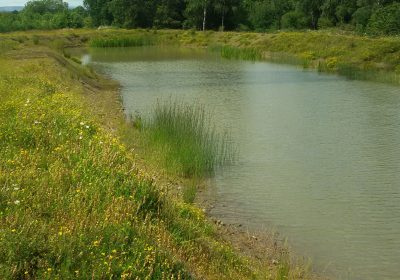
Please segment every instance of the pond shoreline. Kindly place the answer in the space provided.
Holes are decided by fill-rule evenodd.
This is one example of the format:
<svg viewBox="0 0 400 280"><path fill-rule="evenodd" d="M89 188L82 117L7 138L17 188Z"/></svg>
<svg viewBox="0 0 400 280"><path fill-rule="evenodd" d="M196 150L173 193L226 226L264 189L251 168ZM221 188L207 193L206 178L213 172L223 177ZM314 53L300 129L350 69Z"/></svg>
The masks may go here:
<svg viewBox="0 0 400 280"><path fill-rule="evenodd" d="M250 227L240 224L236 224L226 223L223 218L212 215L209 210L213 207L206 198L201 194L203 190L210 187L209 178L204 178L197 182L195 199L193 205L204 212L209 222L215 224L219 237L232 245L235 250L256 261L261 265L265 264L279 270L283 269L288 271L290 275L289 279L316 279L314 280L331 279L326 276L312 270L312 261L304 256L297 255L293 253L286 242L285 238L275 231L250 229ZM193 184L192 180L172 174L167 171L158 163L146 158L146 152L139 142L132 141L133 138L140 138L140 132L134 128L129 119L127 123L128 128L124 130L122 138L128 146L133 145L139 159L140 168L144 170L153 177L159 186L163 186L168 189L177 199L181 200L184 195L185 189ZM121 92L122 86L114 93L121 98ZM105 78L113 80L110 76ZM121 109L124 107L121 102ZM193 48L192 45L187 48Z"/></svg>
<svg viewBox="0 0 400 280"><path fill-rule="evenodd" d="M337 74L356 80L368 80L396 84L400 84L400 39L394 36L378 37L361 36L353 33L338 30L326 31L311 31L295 32L279 31L272 33L238 32L221 32L209 31L203 32L192 30L160 30L138 29L131 30L119 29L104 29L100 30L82 29L65 29L54 31L35 31L17 32L0 34L0 39L22 42L33 40L35 45L46 45L53 48L62 49L66 47L85 47L93 44L105 47L158 45L208 48L214 51L220 52L222 56L230 59L263 60L272 62L290 64L322 72Z"/></svg>
<svg viewBox="0 0 400 280"><path fill-rule="evenodd" d="M327 43L334 35L311 33L256 34L224 33L208 32L204 33L188 31L158 31L154 33L146 30L132 31L119 30L115 31L71 30L63 30L59 32L46 32L42 31L28 32L0 35L0 49L8 51L10 55L6 61L32 61L36 63L43 59L49 60L71 76L75 83L73 87L82 87L84 104L91 114L96 115L96 119L103 128L118 138L130 150L134 149L137 156L136 162L140 169L151 175L156 185L163 189L168 189L174 202L181 203L181 196L180 189L185 187L188 183L185 179L172 176L147 161L141 154L141 146L133 141L138 138L138 131L134 130L130 124L126 122L122 105L119 84L97 73L92 69L82 66L79 58L72 56L65 51L67 47L86 47L92 36L102 37L123 36L146 34L152 34L160 40L157 44L173 44L191 47L202 47L225 44L235 46L239 54L234 49L232 58L241 58L240 50L248 48L257 49L263 52L263 58L274 61L273 55L269 51L274 49L278 53L291 53L297 57L292 63L328 72L337 73L341 60L347 57L344 52L340 53L334 50L329 54L318 53L309 46L311 50L300 49L292 50L279 45L280 40L288 39L292 40L292 47L301 36L305 35L303 40L310 38L317 40L319 35ZM212 216L208 216L208 223L215 224L216 232L216 239L236 248L236 252L241 252L255 264L254 269L258 271L271 271L270 279L276 275L288 275L293 279L322 279L308 270L307 265L292 258L275 234L253 233L239 225L228 225ZM374 57L373 48L368 48L368 62L361 56L358 68L373 69L389 73L395 74L396 65L389 65L384 61L397 53L389 50L382 59ZM374 39L356 38L357 44L364 44L363 41L381 43L395 46L399 43L397 39ZM204 201L199 203L194 211L207 212L207 206ZM281 57L275 61L284 63L287 56ZM261 48L262 44L267 44L267 50Z"/></svg>
<svg viewBox="0 0 400 280"><path fill-rule="evenodd" d="M273 279L287 276L291 279L315 279L313 275L301 265L290 263L284 250L277 246L274 239L272 247L265 246L262 236L257 237L237 228L225 226L218 222L218 226L204 216L202 209L197 206L182 203L176 190L186 182L182 178L170 178L161 169L155 169L147 164L146 159L140 158L140 147L136 147L134 143L136 131L126 122L120 96L120 86L109 78L98 74L91 69L80 65L80 61L64 52L66 46L78 46L79 44L56 43L58 39L48 38L44 41L42 37L39 45L29 39L18 42L13 35L7 35L9 43L2 45L4 51L0 57L8 68L2 70L1 74L10 80L9 73L22 73L13 78L13 84L3 86L12 86L16 94L21 94L23 99L28 101L39 98L39 102L35 103L39 112L50 106L54 106L49 124L54 123L64 111L61 106L42 103L40 98L36 94L29 98L30 91L22 91L18 89L28 76L50 78L46 71L50 71L59 79L63 79L64 86L60 89L56 79L51 79L37 86L33 82L30 86L40 93L44 90L68 100L73 96L77 98L78 107L72 103L63 104L71 107L74 114L84 108L83 116L90 119L92 123L88 125L84 122L77 123L78 127L99 127L98 134L109 134L111 146L120 151L127 154L127 158L120 158L130 162L132 157L136 157L131 176L137 176L141 184L150 184L157 187L156 193L149 194L165 197L165 189L169 194L167 206L177 210L170 213L163 213L167 219L171 214L174 220L152 225L146 219L139 223L150 235L154 231L165 231L164 226L182 221L182 225L177 228L186 231L185 227L193 225L195 232L182 237L185 245L173 245L174 241L169 241L168 229L160 241L165 242L158 245L159 239L151 237L149 241L160 246L159 250L169 252L192 275L201 278L219 279L224 278L244 279L253 278L266 278ZM36 266L27 269L25 274L34 275L46 275L50 273L69 273L68 270L62 271L57 265L50 262L53 258L44 254L39 257L44 260ZM75 238L75 231L59 226L60 219L55 219L50 228L61 229L54 233L43 226L44 230L41 236L31 235L23 237L36 246L40 246L37 242L29 240L49 235L56 240L66 232ZM5 240L12 238L20 239L24 231L25 224L21 224L16 220L12 228L7 224L4 228L11 233ZM123 197L118 196L103 203L130 203L129 199L125 201ZM92 241L88 236L89 247L107 246L106 241ZM13 259L7 260L7 265L14 266L25 261L17 256ZM36 169L28 157L26 164L31 167L33 176L40 177L36 172L42 172L40 168ZM5 173L0 174L7 185L10 180L11 173L6 169ZM18 217L10 214L13 219L24 216L28 208L23 207L16 210L21 211ZM88 187L82 185L82 189L72 190L73 194L78 193L86 194ZM96 138L86 140L82 135L77 138L83 141L88 141L88 145L94 145ZM24 126L31 127L32 117L21 121ZM102 154L101 148L95 155L89 152L88 156L97 156ZM198 256L198 250L204 250L205 257ZM10 250L14 251L13 242L9 242ZM36 186L38 190L47 186L40 184ZM43 146L44 152L48 148L45 141ZM54 213L48 212L48 216L51 220ZM104 177L111 172L104 169ZM245 255L239 251L247 247ZM25 192L34 197L36 192ZM77 229L77 236L83 236L81 232ZM70 252L68 247L63 247L66 253ZM111 250L109 254L116 254L117 250ZM35 121L34 125L43 123L41 121ZM43 130L50 135L52 130ZM28 150L20 155L30 154ZM14 102L14 97L10 94L11 101ZM102 140L97 145L105 145ZM25 186L34 182L24 182ZM26 200L20 199L16 205ZM108 222L107 218L98 222ZM42 246L52 246L51 242ZM15 273L25 273L18 269ZM109 188L110 196L114 190ZM72 220L69 224L73 225L76 221ZM71 140L61 144L75 142ZM110 160L106 156L102 161ZM57 146L55 152L61 151ZM126 273L136 273L128 270ZM75 215L67 218L74 219ZM67 195L71 195L68 188ZM53 97L49 95L46 100ZM267 257L263 252L268 252ZM42 207L41 203L36 207ZM154 228L145 229L149 226ZM150 248L144 251L149 252Z"/></svg>
<svg viewBox="0 0 400 280"><path fill-rule="evenodd" d="M234 248L243 255L257 262L259 266L270 266L272 271L279 270L287 271L290 276L288 279L311 279L316 280L331 279L312 270L312 262L304 256L298 256L292 253L284 238L279 233L266 230L255 230L240 224L232 224L224 222L223 218L217 217L211 214L209 210L212 206L206 198L201 195L202 190L211 186L208 182L210 179L204 178L197 183L195 199L193 205L205 214L209 222L215 225L218 233L218 237L227 242ZM157 185L169 190L172 195L175 199L182 200L184 189L193 184L191 179L173 175L163 169L163 167L151 160L146 159L146 153L139 142L131 141L135 138L140 138L140 132L134 128L130 120L127 120L123 109L123 105L121 100L120 108L115 111L122 113L121 117L125 120L123 131L121 136L122 140L127 146L131 146L135 150L137 158L137 162L141 169L150 174L155 181ZM115 96L119 99L121 98L121 85L110 77L104 78L119 85L114 91Z"/></svg>

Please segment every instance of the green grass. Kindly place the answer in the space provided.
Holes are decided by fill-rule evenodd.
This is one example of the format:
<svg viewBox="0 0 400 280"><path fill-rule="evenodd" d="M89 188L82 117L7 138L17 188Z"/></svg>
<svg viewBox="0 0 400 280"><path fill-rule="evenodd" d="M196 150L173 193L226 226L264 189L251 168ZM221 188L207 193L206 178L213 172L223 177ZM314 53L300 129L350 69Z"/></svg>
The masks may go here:
<svg viewBox="0 0 400 280"><path fill-rule="evenodd" d="M214 172L216 168L233 160L234 156L233 150L228 133L219 133L215 127L211 122L211 118L207 113L204 107L200 105L190 105L177 102L167 101L167 102L157 102L152 116L144 122L143 129L151 149L161 152L165 166L171 171L176 174L187 177L200 177Z"/></svg>
<svg viewBox="0 0 400 280"><path fill-rule="evenodd" d="M95 38L89 41L89 47L102 48L125 47L134 47L154 45L155 43L155 38L151 36L143 36L145 35L139 36L118 36L107 38Z"/></svg>
<svg viewBox="0 0 400 280"><path fill-rule="evenodd" d="M100 127L94 119L84 113L78 95L62 92L62 83L42 67L55 68L44 61L41 67L35 63L22 66L23 71L15 70L12 65L2 62L10 73L1 72L0 94L3 101L0 107L0 190L1 196L0 215L0 274L3 279L23 279L72 278L84 279L89 274L100 278L119 277L133 277L158 279L162 274L189 277L188 273L180 262L172 259L149 234L153 221L144 219L145 216L157 218L158 212L165 210L162 195L157 191L151 181L134 168L133 158L119 141ZM25 71L47 74L32 76Z"/></svg>

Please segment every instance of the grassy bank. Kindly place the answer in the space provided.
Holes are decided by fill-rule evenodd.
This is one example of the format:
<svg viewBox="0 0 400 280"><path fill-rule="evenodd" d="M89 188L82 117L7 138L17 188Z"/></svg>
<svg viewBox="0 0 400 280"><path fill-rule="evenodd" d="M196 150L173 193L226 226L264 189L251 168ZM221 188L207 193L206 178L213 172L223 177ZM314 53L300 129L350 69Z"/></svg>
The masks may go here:
<svg viewBox="0 0 400 280"><path fill-rule="evenodd" d="M336 73L354 79L382 81L380 82L400 83L400 38L394 37L371 38L354 35L323 31L310 31L308 32L280 32L271 34L239 33L216 34L215 44L222 45L221 55L228 58L233 58L257 60L264 59L272 62L294 64L324 72Z"/></svg>
<svg viewBox="0 0 400 280"><path fill-rule="evenodd" d="M128 136L137 135L125 123L118 97L117 86L99 76L89 68L82 66L76 58L71 57L63 51L65 46L80 46L89 42L94 31L61 31L56 33L41 32L9 34L0 37L0 275L2 279L103 279L107 278L140 279L269 279L304 278L306 274L301 268L289 264L285 254L273 247L261 260L243 255L220 235L217 226L207 220L202 210L183 201L181 197L170 190L170 184L163 184L146 169L141 168L141 159L133 149L136 139ZM176 35L165 33L160 41L176 41Z"/></svg>
<svg viewBox="0 0 400 280"><path fill-rule="evenodd" d="M190 30L186 31L176 30L136 30L106 29L104 30L80 30L42 31L22 32L2 35L2 44L24 43L30 41L38 45L53 45L74 47L79 46L108 47L158 45L171 45L197 47L205 47L218 52L225 58L255 60L263 59L275 62L296 64L303 67L325 72L337 73L353 79L364 79L395 83L400 83L400 37L386 37L374 38L336 31L279 32L273 33L217 32L210 31L204 32Z"/></svg>

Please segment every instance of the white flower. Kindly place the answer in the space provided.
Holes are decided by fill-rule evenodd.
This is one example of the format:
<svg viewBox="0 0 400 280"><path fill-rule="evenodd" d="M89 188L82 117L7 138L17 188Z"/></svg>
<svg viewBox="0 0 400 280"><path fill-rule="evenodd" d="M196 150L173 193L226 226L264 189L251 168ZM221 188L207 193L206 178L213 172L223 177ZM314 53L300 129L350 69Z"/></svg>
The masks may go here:
<svg viewBox="0 0 400 280"><path fill-rule="evenodd" d="M89 129L89 125L84 126L87 128L85 129Z"/></svg>
<svg viewBox="0 0 400 280"><path fill-rule="evenodd" d="M14 203L15 205L19 205L20 204L20 200L15 200Z"/></svg>

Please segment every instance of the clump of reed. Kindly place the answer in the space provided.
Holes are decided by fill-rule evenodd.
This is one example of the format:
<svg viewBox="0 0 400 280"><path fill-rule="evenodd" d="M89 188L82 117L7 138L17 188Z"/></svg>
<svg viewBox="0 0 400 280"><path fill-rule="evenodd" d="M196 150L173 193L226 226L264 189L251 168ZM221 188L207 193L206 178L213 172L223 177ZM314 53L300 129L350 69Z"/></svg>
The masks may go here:
<svg viewBox="0 0 400 280"><path fill-rule="evenodd" d="M198 104L190 105L171 100L164 102L157 102L152 117L145 121L143 129L151 145L161 152L168 169L179 175L187 177L200 177L214 172L216 168L232 161L234 157L234 153L229 134L225 132L221 134L211 122L211 117L206 111L204 106Z"/></svg>
<svg viewBox="0 0 400 280"><path fill-rule="evenodd" d="M262 53L259 49L253 48L242 48L230 46L222 46L217 48L223 58L232 59L250 60L254 61L263 59L262 58Z"/></svg>
<svg viewBox="0 0 400 280"><path fill-rule="evenodd" d="M95 38L90 41L89 44L90 47L101 48L124 47L136 47L154 45L154 38L151 36L118 36L120 37L100 38Z"/></svg>

